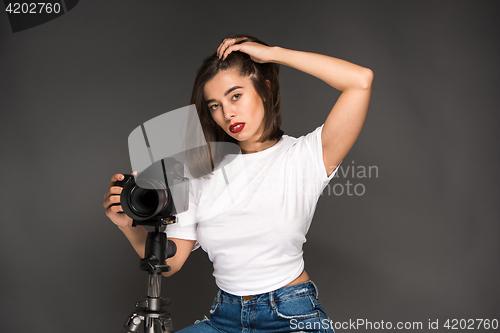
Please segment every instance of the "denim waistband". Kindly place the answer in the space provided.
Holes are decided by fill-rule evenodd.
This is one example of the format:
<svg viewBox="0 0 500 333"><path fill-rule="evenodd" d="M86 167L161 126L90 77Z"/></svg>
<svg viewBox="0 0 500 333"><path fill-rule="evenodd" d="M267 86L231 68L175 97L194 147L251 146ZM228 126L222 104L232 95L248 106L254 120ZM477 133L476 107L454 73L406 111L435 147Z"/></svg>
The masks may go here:
<svg viewBox="0 0 500 333"><path fill-rule="evenodd" d="M225 301L226 302L241 304L258 303L269 303L273 304L277 301L284 300L305 295L311 295L318 299L318 290L313 281L307 281L296 285L286 286L271 292L247 296L239 296L231 294L219 289L217 295L217 300L220 304Z"/></svg>

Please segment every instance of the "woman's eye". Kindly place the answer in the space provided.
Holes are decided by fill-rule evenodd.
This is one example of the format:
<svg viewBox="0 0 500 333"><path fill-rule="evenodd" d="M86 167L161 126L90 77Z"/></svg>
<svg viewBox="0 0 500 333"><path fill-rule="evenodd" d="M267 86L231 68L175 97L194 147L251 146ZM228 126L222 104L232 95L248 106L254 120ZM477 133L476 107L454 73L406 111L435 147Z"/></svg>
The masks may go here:
<svg viewBox="0 0 500 333"><path fill-rule="evenodd" d="M218 107L220 105L216 104L213 104L209 106L209 108L211 111L215 111Z"/></svg>
<svg viewBox="0 0 500 333"><path fill-rule="evenodd" d="M238 98L242 95L240 94L237 94L233 95L232 99L235 100L240 99Z"/></svg>

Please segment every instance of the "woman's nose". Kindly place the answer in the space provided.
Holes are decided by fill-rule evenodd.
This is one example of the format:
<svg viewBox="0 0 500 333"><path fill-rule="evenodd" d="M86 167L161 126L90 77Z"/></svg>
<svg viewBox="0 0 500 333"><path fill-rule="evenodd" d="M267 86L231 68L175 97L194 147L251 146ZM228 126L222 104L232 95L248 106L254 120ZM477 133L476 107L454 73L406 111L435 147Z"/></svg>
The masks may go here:
<svg viewBox="0 0 500 333"><path fill-rule="evenodd" d="M236 110L231 106L225 106L227 107L223 107L224 113L224 117L229 120L234 118L236 115Z"/></svg>

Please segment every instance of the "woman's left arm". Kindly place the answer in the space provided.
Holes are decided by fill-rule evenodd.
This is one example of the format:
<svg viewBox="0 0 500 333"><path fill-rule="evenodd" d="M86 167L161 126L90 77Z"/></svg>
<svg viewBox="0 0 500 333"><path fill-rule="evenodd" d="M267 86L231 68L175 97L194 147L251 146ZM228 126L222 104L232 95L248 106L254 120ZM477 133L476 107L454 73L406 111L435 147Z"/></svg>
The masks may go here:
<svg viewBox="0 0 500 333"><path fill-rule="evenodd" d="M373 73L370 69L359 66L343 60L323 55L306 52L291 50L279 47L269 47L258 43L246 42L234 45L235 39L226 39L218 49L219 56L224 58L233 51L240 51L249 54L254 61L262 63L267 62L272 62L288 66L317 77L342 93L330 112L325 122L321 136L323 152L323 160L327 174L330 175L351 149L359 135L365 121L371 97L373 84Z"/></svg>
<svg viewBox="0 0 500 333"><path fill-rule="evenodd" d="M359 66L343 60L323 55L274 47L272 61L281 64L288 66L317 77L342 93L330 112L325 122L321 136L323 151L323 159L326 171L328 175L337 167L351 149L359 135L365 121L372 93L373 81L373 73L370 69Z"/></svg>

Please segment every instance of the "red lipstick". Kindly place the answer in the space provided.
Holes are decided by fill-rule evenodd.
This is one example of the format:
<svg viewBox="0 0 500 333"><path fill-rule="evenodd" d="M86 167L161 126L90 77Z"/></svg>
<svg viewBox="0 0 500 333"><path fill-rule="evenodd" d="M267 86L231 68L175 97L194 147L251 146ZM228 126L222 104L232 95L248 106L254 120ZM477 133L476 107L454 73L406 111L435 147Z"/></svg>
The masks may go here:
<svg viewBox="0 0 500 333"><path fill-rule="evenodd" d="M237 122L239 123L235 123L230 126L229 129L232 133L237 133L244 129L245 123L243 122Z"/></svg>

